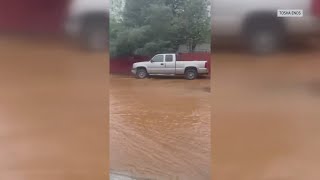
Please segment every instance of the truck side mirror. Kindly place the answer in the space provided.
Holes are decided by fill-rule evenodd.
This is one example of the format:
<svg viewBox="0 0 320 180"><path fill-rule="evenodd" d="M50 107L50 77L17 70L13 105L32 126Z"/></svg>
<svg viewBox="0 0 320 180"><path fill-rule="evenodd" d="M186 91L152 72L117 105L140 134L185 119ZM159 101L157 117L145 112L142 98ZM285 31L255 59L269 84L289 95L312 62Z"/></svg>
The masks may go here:
<svg viewBox="0 0 320 180"><path fill-rule="evenodd" d="M150 62L153 63L154 62L151 58Z"/></svg>

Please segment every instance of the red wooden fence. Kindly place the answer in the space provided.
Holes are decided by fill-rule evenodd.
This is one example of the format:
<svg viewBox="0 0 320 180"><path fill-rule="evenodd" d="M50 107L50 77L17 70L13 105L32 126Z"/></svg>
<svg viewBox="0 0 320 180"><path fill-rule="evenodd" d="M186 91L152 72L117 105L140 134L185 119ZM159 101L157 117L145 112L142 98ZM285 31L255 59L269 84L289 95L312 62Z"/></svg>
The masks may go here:
<svg viewBox="0 0 320 180"><path fill-rule="evenodd" d="M144 56L136 56L132 57L123 57L111 58L110 61L110 73L117 74L125 74L127 75L131 73L131 69L133 64L137 62L146 61L150 59L150 57Z"/></svg>
<svg viewBox="0 0 320 180"><path fill-rule="evenodd" d="M6 31L10 32L14 31L19 32L61 32L63 27L63 23L65 19L67 11L69 0L29 0L25 1L17 0L2 0L0 6L0 31Z"/></svg>
<svg viewBox="0 0 320 180"><path fill-rule="evenodd" d="M131 74L131 70L133 63L144 61L151 59L151 57L145 56L135 56L133 57L123 57L111 58L110 63L110 73L115 74L123 74L127 75ZM204 60L208 62L208 66L210 71L210 53L182 53L177 56L178 60L190 61L195 60Z"/></svg>

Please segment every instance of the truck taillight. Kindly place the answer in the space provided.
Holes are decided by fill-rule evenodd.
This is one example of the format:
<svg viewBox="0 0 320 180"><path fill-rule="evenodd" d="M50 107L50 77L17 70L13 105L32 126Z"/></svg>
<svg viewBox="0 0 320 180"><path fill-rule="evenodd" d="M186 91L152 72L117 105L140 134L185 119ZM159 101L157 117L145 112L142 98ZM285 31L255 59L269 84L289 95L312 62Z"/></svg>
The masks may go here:
<svg viewBox="0 0 320 180"><path fill-rule="evenodd" d="M320 0L313 0L312 3L312 12L314 16L320 17Z"/></svg>
<svg viewBox="0 0 320 180"><path fill-rule="evenodd" d="M208 71L210 74L210 67L211 69L210 65L210 61L206 61L205 66L205 67Z"/></svg>

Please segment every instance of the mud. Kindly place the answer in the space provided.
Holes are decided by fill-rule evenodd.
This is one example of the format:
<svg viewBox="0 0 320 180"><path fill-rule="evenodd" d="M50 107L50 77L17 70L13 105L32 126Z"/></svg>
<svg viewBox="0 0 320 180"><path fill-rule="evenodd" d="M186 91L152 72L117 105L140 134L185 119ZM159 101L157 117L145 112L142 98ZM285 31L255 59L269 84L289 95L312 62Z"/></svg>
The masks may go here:
<svg viewBox="0 0 320 180"><path fill-rule="evenodd" d="M207 180L211 179L210 163L211 159L210 140L210 104L209 100L210 94L207 90L210 88L210 80L204 78L196 80L190 81L180 78L155 78L139 80L133 77L121 76L111 76L110 105L110 161L111 171L136 177L140 179L174 180L178 179L189 180Z"/></svg>
<svg viewBox="0 0 320 180"><path fill-rule="evenodd" d="M320 65L320 46L316 45L312 47L301 47L291 51L263 57L254 56L239 51L232 54L230 52L218 51L214 54L213 73L213 81L212 112L213 150L214 154L213 167L213 178L221 180L246 180L250 179L271 180L298 180L303 179L314 180L320 178L319 170L320 160L318 153L320 149L319 139L320 135L320 102L319 89L320 75L319 71Z"/></svg>

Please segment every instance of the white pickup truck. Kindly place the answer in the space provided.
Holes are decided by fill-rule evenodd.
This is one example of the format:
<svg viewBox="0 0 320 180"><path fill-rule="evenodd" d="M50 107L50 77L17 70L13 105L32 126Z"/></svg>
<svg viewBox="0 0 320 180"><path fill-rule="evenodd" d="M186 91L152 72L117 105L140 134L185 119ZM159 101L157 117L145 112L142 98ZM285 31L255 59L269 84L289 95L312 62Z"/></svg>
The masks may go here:
<svg viewBox="0 0 320 180"><path fill-rule="evenodd" d="M65 24L65 30L68 36L80 40L85 48L92 51L106 51L108 46L108 35L109 15L108 11L109 5L109 0L71 0L68 6L68 13L67 18Z"/></svg>
<svg viewBox="0 0 320 180"><path fill-rule="evenodd" d="M150 75L160 75L169 76L184 75L186 79L191 80L195 79L200 75L204 75L209 73L207 61L179 61L176 54L157 54L149 61L134 63L132 68L132 72L137 78L142 79L147 77Z"/></svg>
<svg viewBox="0 0 320 180"><path fill-rule="evenodd" d="M221 44L227 42L237 42L243 45L245 45L255 53L263 54L273 52L280 49L282 47L290 40L303 40L308 37L314 38L316 36L320 34L320 0L213 0L211 5L212 7L212 22L213 44ZM278 17L277 13L279 9L294 10L303 10L303 17Z"/></svg>

